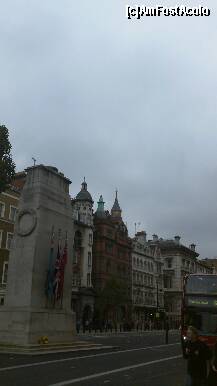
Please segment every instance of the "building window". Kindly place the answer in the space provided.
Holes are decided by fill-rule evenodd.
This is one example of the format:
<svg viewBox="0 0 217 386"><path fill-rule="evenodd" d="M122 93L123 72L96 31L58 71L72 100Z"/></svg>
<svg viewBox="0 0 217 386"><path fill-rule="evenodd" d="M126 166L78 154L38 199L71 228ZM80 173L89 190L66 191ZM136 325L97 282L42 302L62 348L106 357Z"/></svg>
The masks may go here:
<svg viewBox="0 0 217 386"><path fill-rule="evenodd" d="M10 206L10 210L9 219L14 222L16 217L17 209L16 207L12 206Z"/></svg>
<svg viewBox="0 0 217 386"><path fill-rule="evenodd" d="M89 272L87 275L87 286L90 287L91 285L91 275Z"/></svg>
<svg viewBox="0 0 217 386"><path fill-rule="evenodd" d="M91 232L89 235L89 245L92 245L93 240L93 236Z"/></svg>
<svg viewBox="0 0 217 386"><path fill-rule="evenodd" d="M73 264L77 264L78 260L77 255L78 251L76 251L73 247L73 262L72 260Z"/></svg>
<svg viewBox="0 0 217 386"><path fill-rule="evenodd" d="M108 242L107 242L105 247L106 251L106 253L111 254L113 253L113 244Z"/></svg>
<svg viewBox="0 0 217 386"><path fill-rule="evenodd" d="M167 266L168 268L172 268L172 258L168 258L170 259L167 259Z"/></svg>
<svg viewBox="0 0 217 386"><path fill-rule="evenodd" d="M172 288L172 277L164 277L164 288L169 288L167 289Z"/></svg>
<svg viewBox="0 0 217 386"><path fill-rule="evenodd" d="M0 202L0 218L3 218L5 214L5 204L2 202Z"/></svg>
<svg viewBox="0 0 217 386"><path fill-rule="evenodd" d="M2 280L2 284L6 284L7 283L8 271L8 262L4 262L3 267Z"/></svg>
<svg viewBox="0 0 217 386"><path fill-rule="evenodd" d="M74 242L74 247L77 251L81 246L82 248L82 235L80 231L76 231L75 233Z"/></svg>
<svg viewBox="0 0 217 386"><path fill-rule="evenodd" d="M88 266L89 268L92 264L92 261L91 252L88 252Z"/></svg>
<svg viewBox="0 0 217 386"><path fill-rule="evenodd" d="M8 231L7 236L6 249L10 250L12 246L13 234L14 233L9 233Z"/></svg>
<svg viewBox="0 0 217 386"><path fill-rule="evenodd" d="M4 231L0 230L0 249L2 246L2 240L3 232Z"/></svg>
<svg viewBox="0 0 217 386"><path fill-rule="evenodd" d="M107 259L106 266L106 271L108 274L111 270L111 262L108 260Z"/></svg>
<svg viewBox="0 0 217 386"><path fill-rule="evenodd" d="M113 233L111 229L107 229L107 235L111 236L112 238L113 234Z"/></svg>

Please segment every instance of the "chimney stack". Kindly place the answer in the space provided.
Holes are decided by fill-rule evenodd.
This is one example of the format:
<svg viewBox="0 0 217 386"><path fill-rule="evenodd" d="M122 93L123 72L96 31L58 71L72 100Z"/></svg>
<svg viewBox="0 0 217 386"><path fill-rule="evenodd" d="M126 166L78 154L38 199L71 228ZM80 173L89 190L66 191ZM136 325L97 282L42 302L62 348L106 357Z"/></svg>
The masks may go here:
<svg viewBox="0 0 217 386"><path fill-rule="evenodd" d="M195 251L196 246L193 242L190 246L190 249L193 251Z"/></svg>
<svg viewBox="0 0 217 386"><path fill-rule="evenodd" d="M181 237L177 235L177 236L174 237L176 244L178 244L179 246Z"/></svg>
<svg viewBox="0 0 217 386"><path fill-rule="evenodd" d="M137 232L135 236L136 236L137 240L144 243L145 242L147 241L146 238L147 235L145 231L139 231L141 232Z"/></svg>
<svg viewBox="0 0 217 386"><path fill-rule="evenodd" d="M153 239L154 242L158 241L158 235L154 234L152 235Z"/></svg>

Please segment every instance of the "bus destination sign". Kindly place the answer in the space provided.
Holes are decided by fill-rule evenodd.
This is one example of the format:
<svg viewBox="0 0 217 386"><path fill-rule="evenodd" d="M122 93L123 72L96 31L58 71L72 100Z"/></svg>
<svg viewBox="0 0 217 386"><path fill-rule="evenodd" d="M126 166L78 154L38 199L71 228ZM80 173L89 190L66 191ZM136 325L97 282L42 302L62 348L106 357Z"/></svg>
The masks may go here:
<svg viewBox="0 0 217 386"><path fill-rule="evenodd" d="M186 302L188 306L197 307L205 307L203 308L212 307L217 307L217 298L213 299L213 297L204 297L192 296L188 296L186 300L188 302Z"/></svg>

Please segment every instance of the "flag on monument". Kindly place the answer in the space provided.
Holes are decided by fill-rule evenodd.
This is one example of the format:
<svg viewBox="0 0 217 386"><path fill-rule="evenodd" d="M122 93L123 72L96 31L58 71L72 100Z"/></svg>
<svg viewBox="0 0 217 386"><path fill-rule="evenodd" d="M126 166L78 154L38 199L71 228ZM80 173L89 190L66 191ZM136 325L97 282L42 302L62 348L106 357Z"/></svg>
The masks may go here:
<svg viewBox="0 0 217 386"><path fill-rule="evenodd" d="M45 288L45 292L48 298L52 298L53 294L53 277L54 273L53 266L53 260L54 242L54 231L52 227L51 238L51 240L49 258L49 262L47 274Z"/></svg>
<svg viewBox="0 0 217 386"><path fill-rule="evenodd" d="M54 299L55 300L59 299L58 298L59 289L60 279L61 261L61 254L60 245L60 241L59 239L57 254L54 271L53 289Z"/></svg>
<svg viewBox="0 0 217 386"><path fill-rule="evenodd" d="M62 255L61 256L60 262L59 277L59 283L57 295L57 299L61 299L63 295L64 280L65 266L67 262L67 238L65 241L65 244Z"/></svg>

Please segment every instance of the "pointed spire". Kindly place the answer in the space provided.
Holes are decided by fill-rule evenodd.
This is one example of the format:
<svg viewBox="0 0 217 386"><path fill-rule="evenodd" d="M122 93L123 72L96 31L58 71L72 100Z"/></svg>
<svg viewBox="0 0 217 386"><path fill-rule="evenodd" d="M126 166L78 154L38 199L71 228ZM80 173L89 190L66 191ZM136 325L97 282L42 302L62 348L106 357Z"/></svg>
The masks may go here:
<svg viewBox="0 0 217 386"><path fill-rule="evenodd" d="M85 180L85 176L84 178L84 182L83 180L81 187L82 185L82 190L87 190L87 184Z"/></svg>
<svg viewBox="0 0 217 386"><path fill-rule="evenodd" d="M117 187L116 189L115 199L112 209L112 211L120 211L121 213L121 209L119 205L117 193L118 193Z"/></svg>
<svg viewBox="0 0 217 386"><path fill-rule="evenodd" d="M116 188L115 195L115 200L113 206L111 210L111 215L114 219L118 219L118 221L121 220L121 213L122 211L119 204L118 199L118 191Z"/></svg>

